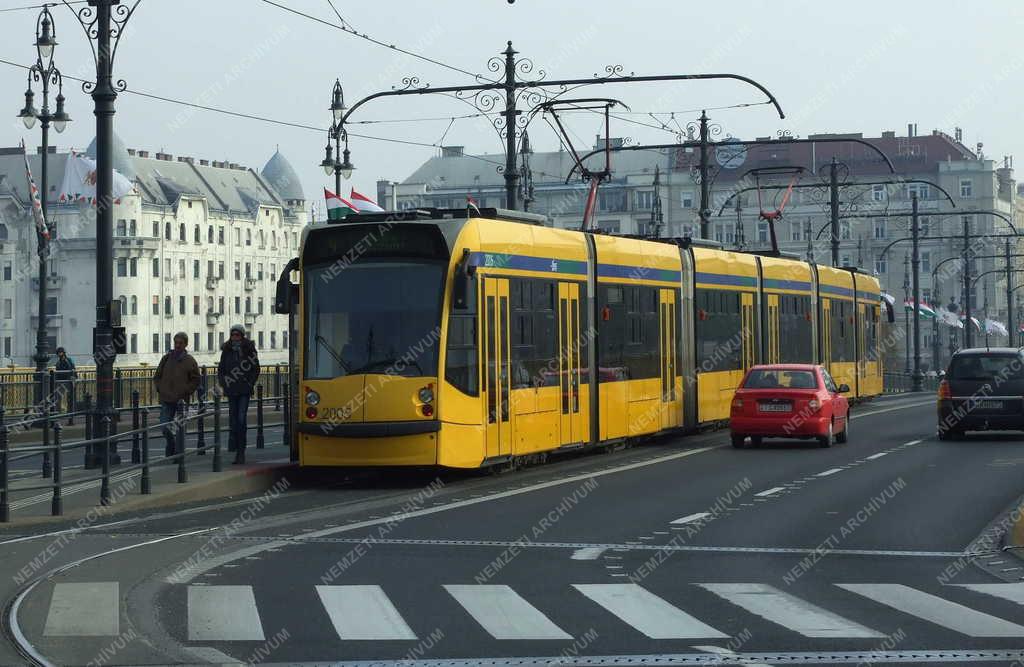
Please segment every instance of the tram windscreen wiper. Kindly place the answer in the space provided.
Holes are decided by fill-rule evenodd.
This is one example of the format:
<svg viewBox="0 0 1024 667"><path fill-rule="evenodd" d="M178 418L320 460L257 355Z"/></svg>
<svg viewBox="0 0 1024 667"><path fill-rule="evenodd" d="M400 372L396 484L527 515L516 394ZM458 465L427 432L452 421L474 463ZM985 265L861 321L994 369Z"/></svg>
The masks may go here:
<svg viewBox="0 0 1024 667"><path fill-rule="evenodd" d="M350 374L368 373L374 370L380 370L385 371L390 368L395 366L400 360L396 358L389 358L370 362L352 371L349 371ZM420 375L425 374L421 366L414 360L406 362L407 366L414 366Z"/></svg>
<svg viewBox="0 0 1024 667"><path fill-rule="evenodd" d="M316 334L315 337L316 342L322 345L347 374L353 374L350 366L330 345L328 341L320 334Z"/></svg>

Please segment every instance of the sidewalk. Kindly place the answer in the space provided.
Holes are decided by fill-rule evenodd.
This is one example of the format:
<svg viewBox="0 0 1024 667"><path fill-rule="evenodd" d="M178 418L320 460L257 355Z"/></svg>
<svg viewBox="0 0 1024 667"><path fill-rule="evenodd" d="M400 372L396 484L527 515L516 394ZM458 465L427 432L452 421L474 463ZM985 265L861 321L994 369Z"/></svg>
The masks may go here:
<svg viewBox="0 0 1024 667"><path fill-rule="evenodd" d="M206 455L195 453L195 436L191 433L186 442L186 483L178 483L178 462L156 460L164 455L163 438L150 438L150 494L141 494L142 469L131 469L131 441L118 443L123 464L111 467L109 488L111 505L100 507L101 469L83 469L80 449L65 455L62 496L63 516L51 517L52 489L19 490L46 484L53 480L41 477L39 464L10 470L10 523L0 523L0 530L77 519L80 526L127 511L255 493L271 489L279 479L296 465L289 462L289 451L282 443L280 427L265 431L265 449L255 449L255 432L251 432L246 454L247 464L233 465L234 453L228 451L224 432L221 452L222 472L212 473L213 456L212 433L206 433Z"/></svg>

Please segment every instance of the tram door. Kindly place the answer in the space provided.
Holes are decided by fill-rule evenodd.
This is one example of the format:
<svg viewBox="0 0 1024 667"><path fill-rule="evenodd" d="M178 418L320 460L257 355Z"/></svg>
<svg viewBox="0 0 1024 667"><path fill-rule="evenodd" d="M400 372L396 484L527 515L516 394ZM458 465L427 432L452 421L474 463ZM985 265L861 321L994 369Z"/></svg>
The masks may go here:
<svg viewBox="0 0 1024 667"><path fill-rule="evenodd" d="M676 373L678 348L676 312L676 291L662 288L659 292L660 346L661 393L662 408L661 413L661 428L668 428L679 425L679 411L673 409L677 400Z"/></svg>
<svg viewBox="0 0 1024 667"><path fill-rule="evenodd" d="M822 325L821 329L822 351L822 365L831 372L832 349L831 346L832 327L831 310L831 299L827 298L822 298Z"/></svg>
<svg viewBox="0 0 1024 667"><path fill-rule="evenodd" d="M561 399L560 408L560 432L562 445L581 442L586 438L583 416L580 411L581 361L580 316L579 287L578 283L558 283L559 295L558 327L559 335L559 382Z"/></svg>
<svg viewBox="0 0 1024 667"><path fill-rule="evenodd" d="M779 363L781 357L780 352L780 328L779 295L767 295L767 340L766 355L767 363Z"/></svg>
<svg viewBox="0 0 1024 667"><path fill-rule="evenodd" d="M743 337L742 346L742 363L744 371L750 368L756 363L756 356L755 352L756 348L756 334L754 314L754 294L745 291L741 296L741 303L742 333Z"/></svg>
<svg viewBox="0 0 1024 667"><path fill-rule="evenodd" d="M507 279L483 277L481 316L483 369L485 375L483 397L485 423L486 453L487 458L512 454L512 437L510 421L509 396L511 379L509 359L510 350L509 339L509 284Z"/></svg>

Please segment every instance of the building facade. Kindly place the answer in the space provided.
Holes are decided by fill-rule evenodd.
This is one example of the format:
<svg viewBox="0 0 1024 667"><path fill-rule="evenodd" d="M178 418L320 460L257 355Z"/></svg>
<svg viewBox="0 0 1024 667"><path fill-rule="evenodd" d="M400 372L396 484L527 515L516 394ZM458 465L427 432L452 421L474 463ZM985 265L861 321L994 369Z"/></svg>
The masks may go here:
<svg viewBox="0 0 1024 667"><path fill-rule="evenodd" d="M190 349L200 363L214 363L231 324L243 323L260 350L261 361L271 363L287 361L287 317L272 313L275 282L284 264L296 254L301 233L308 220L305 197L295 171L277 151L260 172L232 163L128 149L115 137L114 168L135 183L135 191L114 204L113 254L114 296L120 300L128 353L117 356L118 365L154 365L172 345L172 334L182 330L190 336ZM48 208L55 230L51 243L46 312L50 354L60 344L81 365L92 364L92 329L95 319L95 207L85 203L58 201L67 153L52 151L48 158ZM0 149L0 359L5 365L32 366L38 319L38 254L21 148ZM29 155L35 181L40 182L41 154ZM86 153L94 156L94 145Z"/></svg>
<svg viewBox="0 0 1024 667"><path fill-rule="evenodd" d="M971 233L972 276L1005 268L1003 235L1011 228L995 215L959 214L959 210L994 210L1016 221L1017 196L1010 157L998 162L966 147L959 138L937 131L920 136L911 125L905 137L890 131L869 138L859 133L811 135L808 139L857 138L883 150L895 167L894 175L874 150L856 143L791 143L784 139L740 150L722 143L711 150L709 238L728 248L759 250L771 248L771 228L759 212L778 209L789 185L795 185L780 220L773 225L780 250L830 264L829 170L836 159L840 197L840 265L858 267L879 277L883 290L897 298L897 323L903 323L905 256L909 258L910 242L892 242L910 235L911 194L918 195L921 236L920 286L923 302L960 309L963 299L961 261L941 262L962 253L965 221ZM699 236L699 149L675 148L661 151L624 151L612 153L612 177L600 186L594 224L604 233L652 236ZM445 147L400 184L378 183L379 199L403 209L416 206L463 207L468 193L482 206L504 206L504 177L494 169L503 156L469 156L457 147ZM546 215L553 226L579 229L588 186L579 179L564 181L575 165L569 152L530 153L533 188L529 211ZM978 279L971 296L974 316L1007 322L1005 272L988 274ZM951 351L951 330L942 325L937 338L929 321L921 326L923 368L944 367ZM901 370L906 360L907 338L898 337L886 357L888 369ZM933 182L951 195L952 202L937 188L913 180ZM992 336L992 342L1006 344L1006 337Z"/></svg>

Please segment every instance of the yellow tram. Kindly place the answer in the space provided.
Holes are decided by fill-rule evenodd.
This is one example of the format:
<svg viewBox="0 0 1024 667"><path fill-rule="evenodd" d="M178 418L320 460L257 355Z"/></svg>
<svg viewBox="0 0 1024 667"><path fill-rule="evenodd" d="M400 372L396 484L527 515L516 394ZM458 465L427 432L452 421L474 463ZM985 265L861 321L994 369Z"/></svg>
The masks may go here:
<svg viewBox="0 0 1024 667"><path fill-rule="evenodd" d="M639 239L550 228L539 215L491 209L476 212L434 209L396 213L368 214L305 230L299 258L290 263L278 284L277 312L293 312L296 325L293 448L304 466L440 466L467 468L506 465L537 454L600 446L670 430L690 431L728 418L731 396L749 365L776 362L823 362L838 382L849 384L855 397L868 398L881 392L881 367L877 357L880 298L878 280L850 269L835 269L784 257L732 252L685 239ZM294 270L300 283L289 283Z"/></svg>

